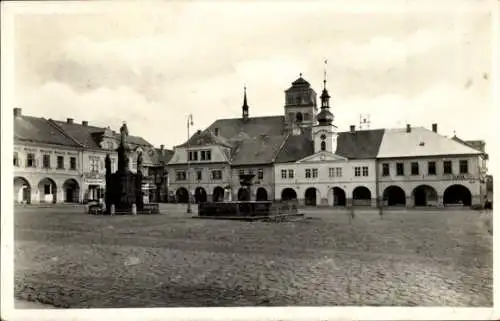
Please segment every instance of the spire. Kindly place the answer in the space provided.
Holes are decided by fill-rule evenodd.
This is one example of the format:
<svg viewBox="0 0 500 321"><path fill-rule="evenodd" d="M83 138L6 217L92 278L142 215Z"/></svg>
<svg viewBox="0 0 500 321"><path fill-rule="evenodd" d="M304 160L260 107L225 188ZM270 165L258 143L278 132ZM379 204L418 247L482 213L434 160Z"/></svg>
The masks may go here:
<svg viewBox="0 0 500 321"><path fill-rule="evenodd" d="M242 116L245 121L248 119L249 113L249 109L247 101L246 86L245 84L244 89L244 94L242 110Z"/></svg>
<svg viewBox="0 0 500 321"><path fill-rule="evenodd" d="M329 111L329 102L330 96L326 88L327 76L326 68L327 60L324 61L325 66L324 73L324 81L323 79L324 87L321 96L321 110L319 114L317 116L317 120L319 124L319 125L324 126L324 125L328 126L332 124L334 118L333 114Z"/></svg>

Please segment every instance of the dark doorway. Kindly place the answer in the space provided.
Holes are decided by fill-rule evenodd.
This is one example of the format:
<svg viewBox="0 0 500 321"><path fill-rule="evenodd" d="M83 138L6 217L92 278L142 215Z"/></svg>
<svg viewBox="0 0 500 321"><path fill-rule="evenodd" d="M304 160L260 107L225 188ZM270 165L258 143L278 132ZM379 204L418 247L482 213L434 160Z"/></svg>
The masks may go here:
<svg viewBox="0 0 500 321"><path fill-rule="evenodd" d="M401 187L397 186L389 186L384 190L383 194L383 198L384 202L387 202L387 206L405 206L406 204L406 196L404 191Z"/></svg>
<svg viewBox="0 0 500 321"><path fill-rule="evenodd" d="M256 200L259 201L267 201L268 199L268 194L266 190L267 189L260 187L262 188L258 188L256 195Z"/></svg>
<svg viewBox="0 0 500 321"><path fill-rule="evenodd" d="M370 190L366 187L362 186L357 186L353 191L353 205L364 206L370 206L371 204L371 194Z"/></svg>
<svg viewBox="0 0 500 321"><path fill-rule="evenodd" d="M444 192L443 197L443 201L444 205L456 205L471 206L472 197L471 193L469 189L462 185L450 185Z"/></svg>
<svg viewBox="0 0 500 321"><path fill-rule="evenodd" d="M224 189L221 187L216 187L215 189L214 187L212 198L213 202L223 202L224 200Z"/></svg>
<svg viewBox="0 0 500 321"><path fill-rule="evenodd" d="M186 189L181 187L182 188L177 189L176 194L176 199L178 203L188 203L189 198L189 194L187 190Z"/></svg>
<svg viewBox="0 0 500 321"><path fill-rule="evenodd" d="M434 188L431 187L426 185L421 185L417 187L413 190L414 204L416 206L429 206L429 202L433 201L436 202L437 200L437 193Z"/></svg>
<svg viewBox="0 0 500 321"><path fill-rule="evenodd" d="M334 187L333 190L333 206L346 206L346 196L345 192L342 188L336 187Z"/></svg>
<svg viewBox="0 0 500 321"><path fill-rule="evenodd" d="M316 206L317 204L316 188L308 188L305 192L305 205L308 206Z"/></svg>
<svg viewBox="0 0 500 321"><path fill-rule="evenodd" d="M203 203L207 201L207 194L205 190L201 187L197 187L195 190L195 199L196 203Z"/></svg>
<svg viewBox="0 0 500 321"><path fill-rule="evenodd" d="M286 188L282 191L281 196L281 200L284 201L297 200L297 195L294 189L290 188Z"/></svg>
<svg viewBox="0 0 500 321"><path fill-rule="evenodd" d="M240 188L238 192L238 201L250 201L250 194L248 190L249 189L244 188Z"/></svg>

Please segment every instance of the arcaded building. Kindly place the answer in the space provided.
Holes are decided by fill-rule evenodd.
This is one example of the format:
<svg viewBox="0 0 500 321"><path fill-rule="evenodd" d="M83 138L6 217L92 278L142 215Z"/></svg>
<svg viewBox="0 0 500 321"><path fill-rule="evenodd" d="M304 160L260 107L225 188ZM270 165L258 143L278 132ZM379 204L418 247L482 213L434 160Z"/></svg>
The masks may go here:
<svg viewBox="0 0 500 321"><path fill-rule="evenodd" d="M325 78L318 108L316 91L301 75L285 92L283 114L264 117L251 117L245 91L241 117L237 118L216 120L204 130L195 132L188 141L174 148L173 156L167 166L171 174L170 187L178 202L187 202L189 195L196 202L231 200L298 200L302 205L315 206L415 206L472 205L483 204L486 195L485 180L487 155L484 150L484 142L478 141L467 142L439 135L436 123L432 130L408 125L401 129L382 129L360 130L353 125L346 131L340 131L335 125L334 109L330 105L330 98ZM249 196L240 186L240 174L254 174L253 185Z"/></svg>

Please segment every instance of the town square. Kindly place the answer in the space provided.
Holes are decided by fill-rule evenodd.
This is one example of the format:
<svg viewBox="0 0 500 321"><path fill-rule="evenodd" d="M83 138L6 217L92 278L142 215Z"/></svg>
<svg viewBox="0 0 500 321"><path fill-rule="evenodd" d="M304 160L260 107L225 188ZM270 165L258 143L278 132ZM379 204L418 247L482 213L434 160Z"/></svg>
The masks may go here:
<svg viewBox="0 0 500 321"><path fill-rule="evenodd" d="M448 12L434 7L441 15L401 7L399 16L382 10L363 14L299 3L286 6L242 3L208 6L200 2L151 5L154 11L132 4L98 15L16 15L13 28L16 39L15 99L2 109L12 126L12 193L14 308L22 309L176 308L227 307L493 307L493 165L491 158L495 137L489 129L491 116L491 59L485 52L490 51L491 16L485 6ZM289 13L280 26L273 22L282 9ZM367 23L367 16L373 17L377 27ZM296 26L302 19L310 28ZM257 16L261 24L250 25Z"/></svg>

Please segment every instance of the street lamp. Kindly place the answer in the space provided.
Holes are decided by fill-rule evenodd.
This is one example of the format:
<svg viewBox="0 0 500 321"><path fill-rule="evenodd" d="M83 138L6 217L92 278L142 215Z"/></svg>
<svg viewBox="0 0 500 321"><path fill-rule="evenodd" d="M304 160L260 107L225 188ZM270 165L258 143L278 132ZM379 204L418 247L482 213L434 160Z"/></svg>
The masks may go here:
<svg viewBox="0 0 500 321"><path fill-rule="evenodd" d="M187 169L188 189L188 200L187 213L192 213L191 206L191 195L190 176L191 178L190 171L190 157L189 151L190 147L189 143L190 137L190 126L193 126L193 118L192 114L188 114L187 125Z"/></svg>

